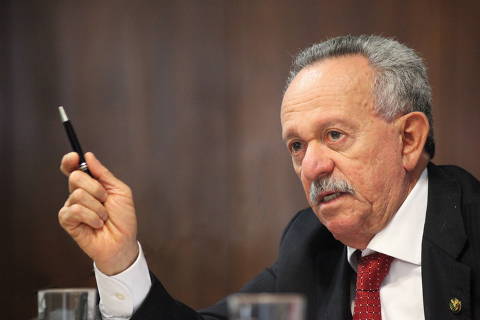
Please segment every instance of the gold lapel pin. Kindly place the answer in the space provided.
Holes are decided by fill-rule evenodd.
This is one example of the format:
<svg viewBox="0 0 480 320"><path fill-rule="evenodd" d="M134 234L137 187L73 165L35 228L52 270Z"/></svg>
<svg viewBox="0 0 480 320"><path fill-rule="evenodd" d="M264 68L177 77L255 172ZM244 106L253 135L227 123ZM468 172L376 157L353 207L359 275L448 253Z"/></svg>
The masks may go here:
<svg viewBox="0 0 480 320"><path fill-rule="evenodd" d="M462 308L462 301L457 298L451 298L449 302L449 307L451 311L451 312L456 314L460 312Z"/></svg>

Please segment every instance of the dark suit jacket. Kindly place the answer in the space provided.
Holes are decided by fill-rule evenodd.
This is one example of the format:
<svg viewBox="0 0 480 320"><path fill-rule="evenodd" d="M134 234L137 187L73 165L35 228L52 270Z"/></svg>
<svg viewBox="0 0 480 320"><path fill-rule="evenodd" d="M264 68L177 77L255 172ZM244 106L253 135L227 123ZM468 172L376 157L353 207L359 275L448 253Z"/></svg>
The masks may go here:
<svg viewBox="0 0 480 320"><path fill-rule="evenodd" d="M425 319L430 320L457 319L480 319L480 183L467 172L457 167L440 167L430 164L428 168L429 178L429 186L427 212L422 245L422 277ZM318 220L311 209L305 209L297 214L288 225L282 237L277 261L242 288L240 292L296 292L305 295L307 302L307 319L314 320L351 319L350 304L350 284L355 275L346 259L346 246L334 239L331 234ZM134 315L132 319L139 320L159 319L163 320L216 319L227 319L227 309L225 299L213 306L197 312L172 298L152 274L153 285L144 303ZM456 297L462 302L462 310L457 315L451 312L449 306L450 299Z"/></svg>

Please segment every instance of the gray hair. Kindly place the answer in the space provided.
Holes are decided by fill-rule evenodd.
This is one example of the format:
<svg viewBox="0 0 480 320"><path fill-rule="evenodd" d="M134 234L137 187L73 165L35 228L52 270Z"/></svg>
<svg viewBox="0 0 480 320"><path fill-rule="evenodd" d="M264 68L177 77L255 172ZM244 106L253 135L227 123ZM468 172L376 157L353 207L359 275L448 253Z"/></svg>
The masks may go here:
<svg viewBox="0 0 480 320"><path fill-rule="evenodd" d="M372 35L366 35L354 36L348 35L330 39L307 48L300 52L294 59L287 82L287 87L298 73L305 67L328 58L359 54L366 57L375 71L375 78L374 87L376 112L386 120L391 121L397 117L415 111L424 113L428 119L430 126L430 130L424 148L432 159L435 153L435 146L433 132L433 120L431 108L431 90L428 80L426 68L421 57L413 50L393 39Z"/></svg>

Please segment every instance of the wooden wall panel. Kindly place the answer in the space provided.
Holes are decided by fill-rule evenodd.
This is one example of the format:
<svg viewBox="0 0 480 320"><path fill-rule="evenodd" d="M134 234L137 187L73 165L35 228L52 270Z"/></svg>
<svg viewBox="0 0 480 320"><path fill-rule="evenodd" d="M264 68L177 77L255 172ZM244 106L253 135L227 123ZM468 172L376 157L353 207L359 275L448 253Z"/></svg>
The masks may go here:
<svg viewBox="0 0 480 320"><path fill-rule="evenodd" d="M435 125L438 148L436 163L458 163L480 178L479 152L480 124L479 92L476 88L479 69L478 19L479 5L474 1L335 1L220 1L51 1L4 1L0 8L0 91L1 195L4 229L2 236L7 259L3 264L6 288L13 290L7 301L7 319L27 319L35 314L35 292L40 288L94 285L90 262L58 226L56 215L67 195L65 178L58 172L59 159L69 148L55 106L65 105L85 149L91 150L134 190L139 220L139 236L151 268L175 296L194 307L204 307L234 290L273 261L282 230L292 215L306 203L280 138L279 108L285 79L292 55L305 46L329 37L344 34L376 33L395 37L418 50L426 59L433 89Z"/></svg>

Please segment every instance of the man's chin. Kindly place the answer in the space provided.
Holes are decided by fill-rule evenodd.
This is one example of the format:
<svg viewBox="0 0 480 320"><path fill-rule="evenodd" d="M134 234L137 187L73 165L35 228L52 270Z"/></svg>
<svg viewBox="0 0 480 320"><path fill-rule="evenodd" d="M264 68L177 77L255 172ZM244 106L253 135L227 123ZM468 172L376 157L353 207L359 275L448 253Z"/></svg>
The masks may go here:
<svg viewBox="0 0 480 320"><path fill-rule="evenodd" d="M363 246L367 247L366 246L373 235L365 234L365 228L362 227L362 221L358 217L352 216L347 216L327 214L321 210L317 213L316 214L322 224L331 232L335 239L350 247L359 248Z"/></svg>

